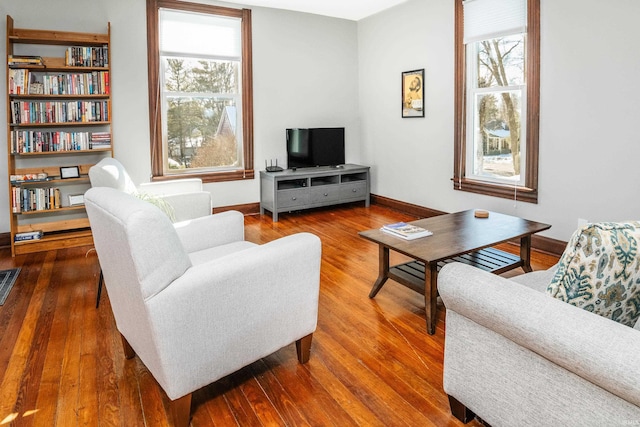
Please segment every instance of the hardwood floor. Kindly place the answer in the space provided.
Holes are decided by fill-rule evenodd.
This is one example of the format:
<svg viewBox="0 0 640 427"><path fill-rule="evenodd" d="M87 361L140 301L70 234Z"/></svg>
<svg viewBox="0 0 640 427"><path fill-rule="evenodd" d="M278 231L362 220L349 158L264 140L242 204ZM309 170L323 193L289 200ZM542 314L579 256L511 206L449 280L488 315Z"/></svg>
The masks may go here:
<svg viewBox="0 0 640 427"><path fill-rule="evenodd" d="M367 296L377 275L377 246L359 237L357 232L387 223L415 218L378 206L367 208L356 205L281 215L279 222L273 223L269 216L248 216L245 221L247 241L262 243L300 231L310 231L322 238L323 249L318 329L314 335L310 361L305 365L298 364L293 344L193 394L192 426L327 426L457 426L463 425L450 415L447 398L442 389L442 375L445 311L439 306L436 335L426 334L423 297L391 281L371 300ZM0 250L0 269L22 266L22 271L6 302L0 309L0 426L167 426L167 398L138 358L125 360L119 335L115 327L107 292L103 292L99 309L95 305L99 268L95 252L87 247L11 257L8 250ZM533 252L533 269L547 268L557 262L557 257ZM515 246L502 244L501 249L517 252ZM469 426L480 426L479 421L472 421ZM401 258L392 256L392 263Z"/></svg>

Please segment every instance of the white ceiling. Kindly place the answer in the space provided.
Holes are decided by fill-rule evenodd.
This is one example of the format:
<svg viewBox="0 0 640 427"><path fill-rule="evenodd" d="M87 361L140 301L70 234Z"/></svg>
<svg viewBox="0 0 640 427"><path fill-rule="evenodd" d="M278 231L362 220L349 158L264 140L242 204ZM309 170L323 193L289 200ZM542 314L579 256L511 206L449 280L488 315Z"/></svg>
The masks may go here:
<svg viewBox="0 0 640 427"><path fill-rule="evenodd" d="M352 20L358 20L405 2L406 0L225 0L226 2L235 3L252 6L265 7L290 10L310 13L341 18Z"/></svg>

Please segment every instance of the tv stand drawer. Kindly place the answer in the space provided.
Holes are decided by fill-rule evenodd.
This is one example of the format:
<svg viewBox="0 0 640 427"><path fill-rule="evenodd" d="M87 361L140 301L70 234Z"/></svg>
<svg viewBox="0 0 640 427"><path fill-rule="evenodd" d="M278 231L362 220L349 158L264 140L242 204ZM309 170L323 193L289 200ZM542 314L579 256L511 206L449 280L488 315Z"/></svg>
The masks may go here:
<svg viewBox="0 0 640 427"><path fill-rule="evenodd" d="M341 187L338 185L327 185L319 187L314 187L310 188L310 194L309 203L318 206L324 204L322 203L331 202L332 203L341 199Z"/></svg>
<svg viewBox="0 0 640 427"><path fill-rule="evenodd" d="M308 202L309 198L308 190L304 189L294 190L278 191L277 196L277 204L279 208L289 208L305 206Z"/></svg>
<svg viewBox="0 0 640 427"><path fill-rule="evenodd" d="M350 199L354 199L361 200L368 196L367 185L366 180L361 182L357 182L346 184L341 185L340 192L340 198L344 200Z"/></svg>

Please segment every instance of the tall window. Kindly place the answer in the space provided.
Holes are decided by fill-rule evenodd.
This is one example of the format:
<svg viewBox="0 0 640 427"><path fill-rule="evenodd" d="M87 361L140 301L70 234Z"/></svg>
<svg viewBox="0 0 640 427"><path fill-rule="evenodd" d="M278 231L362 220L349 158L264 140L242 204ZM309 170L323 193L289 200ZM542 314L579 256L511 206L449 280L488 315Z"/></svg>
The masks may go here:
<svg viewBox="0 0 640 427"><path fill-rule="evenodd" d="M455 145L454 189L537 203L539 88L539 0L456 0L456 95L455 114L456 118Z"/></svg>
<svg viewBox="0 0 640 427"><path fill-rule="evenodd" d="M232 9L173 0L147 0L148 27L150 118L152 161L152 173L155 179L197 175L206 182L253 178L252 82L251 77L251 16L249 10Z"/></svg>

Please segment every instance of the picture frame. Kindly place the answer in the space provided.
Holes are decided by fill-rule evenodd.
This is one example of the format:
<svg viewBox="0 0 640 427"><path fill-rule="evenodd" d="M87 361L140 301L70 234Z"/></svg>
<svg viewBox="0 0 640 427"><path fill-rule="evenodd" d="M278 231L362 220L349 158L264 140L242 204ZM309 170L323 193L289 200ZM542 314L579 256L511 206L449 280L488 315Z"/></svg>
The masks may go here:
<svg viewBox="0 0 640 427"><path fill-rule="evenodd" d="M68 167L60 167L60 178L63 179L67 179L78 178L80 177L79 168L78 166L70 166Z"/></svg>
<svg viewBox="0 0 640 427"><path fill-rule="evenodd" d="M424 79L425 69L420 69L402 72L402 118L406 118L425 117L424 106Z"/></svg>
<svg viewBox="0 0 640 427"><path fill-rule="evenodd" d="M74 194L68 196L69 202L69 206L75 206L84 205L84 195L82 194Z"/></svg>

